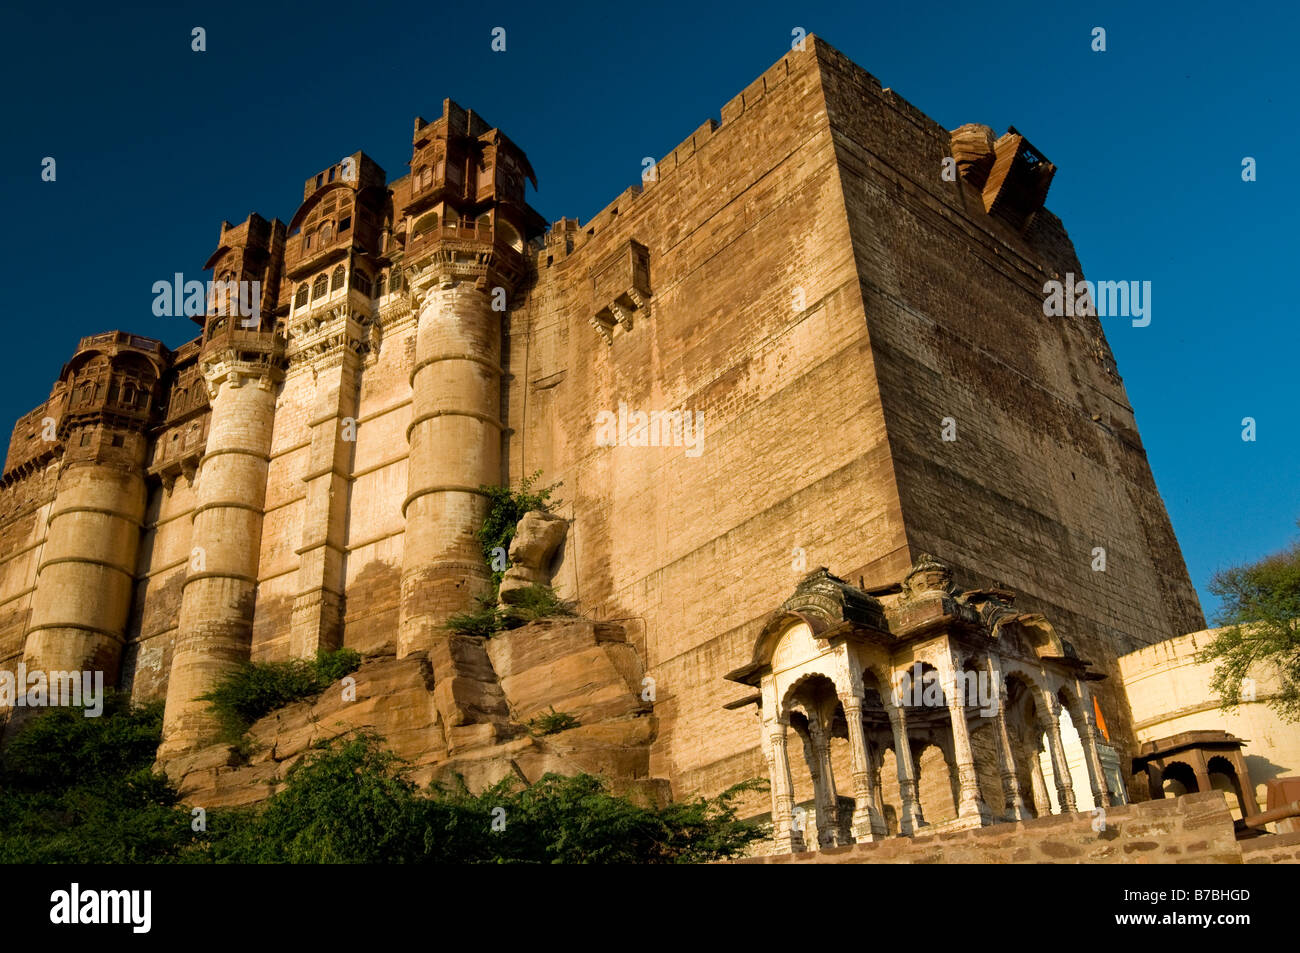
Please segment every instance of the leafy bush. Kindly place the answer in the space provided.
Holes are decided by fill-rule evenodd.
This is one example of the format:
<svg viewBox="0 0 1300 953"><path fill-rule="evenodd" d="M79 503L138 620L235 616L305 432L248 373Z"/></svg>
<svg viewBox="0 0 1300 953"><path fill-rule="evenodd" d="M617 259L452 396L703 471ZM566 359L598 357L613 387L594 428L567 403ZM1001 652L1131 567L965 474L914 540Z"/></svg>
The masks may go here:
<svg viewBox="0 0 1300 953"><path fill-rule="evenodd" d="M715 797L650 809L609 793L603 780L589 775L570 777L547 775L531 786L511 777L480 794L446 786L422 794L409 780L405 763L382 749L376 736L362 732L328 742L311 752L288 773L286 789L274 797L263 811L230 812L214 826L210 859L238 863L636 863L701 862L734 856L765 835L764 829L738 821L731 803L737 793L758 785L752 781Z"/></svg>
<svg viewBox="0 0 1300 953"><path fill-rule="evenodd" d="M571 714L557 711L552 705L549 713L537 716L525 723L525 727L532 733L536 735L549 735L581 726L580 720Z"/></svg>
<svg viewBox="0 0 1300 953"><path fill-rule="evenodd" d="M0 754L0 863L131 863L176 861L194 840L188 811L176 807L178 795L166 777L151 770L155 752L161 739L162 703L132 708L126 695L108 692L102 715L87 719L80 708L54 708L32 715Z"/></svg>
<svg viewBox="0 0 1300 953"><path fill-rule="evenodd" d="M241 745L248 728L261 717L292 702L318 695L333 682L360 668L361 656L350 648L334 651L320 651L314 661L294 660L286 662L245 663L219 681L212 691L199 697L209 702L219 721L221 739L229 744Z"/></svg>
<svg viewBox="0 0 1300 953"><path fill-rule="evenodd" d="M505 622L501 612L497 606L495 598L482 596L476 598L479 608L450 616L445 624L451 632L462 635L488 637L505 627Z"/></svg>
<svg viewBox="0 0 1300 953"><path fill-rule="evenodd" d="M575 608L572 602L560 598L552 586L531 585L512 594L513 602L501 611L503 628L513 628L540 619L561 616L575 616Z"/></svg>
<svg viewBox="0 0 1300 953"><path fill-rule="evenodd" d="M332 740L310 751L287 775L286 788L259 809L210 810L205 833L191 831L191 816L165 776L151 772L153 752L161 737L161 705L132 709L124 697L109 697L102 717L86 720L79 710L54 709L31 718L0 756L0 862L115 863L650 863L707 861L737 855L766 832L738 820L730 803L737 793L758 783L745 783L715 798L650 808L611 794L598 777L547 775L531 786L511 778L476 796L462 784L421 791L409 780L406 763L382 747L379 737L364 731Z"/></svg>

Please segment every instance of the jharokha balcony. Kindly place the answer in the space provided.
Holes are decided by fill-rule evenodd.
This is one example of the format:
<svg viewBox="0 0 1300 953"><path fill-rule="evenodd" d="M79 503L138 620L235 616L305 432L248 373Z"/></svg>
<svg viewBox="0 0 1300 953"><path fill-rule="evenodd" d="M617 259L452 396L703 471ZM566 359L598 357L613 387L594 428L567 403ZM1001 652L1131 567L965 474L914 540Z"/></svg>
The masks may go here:
<svg viewBox="0 0 1300 953"><path fill-rule="evenodd" d="M508 226L496 228L490 223L464 224L444 223L407 238L403 251L408 262L446 246L461 247L468 251L490 251L512 262L518 261L522 253L516 232Z"/></svg>

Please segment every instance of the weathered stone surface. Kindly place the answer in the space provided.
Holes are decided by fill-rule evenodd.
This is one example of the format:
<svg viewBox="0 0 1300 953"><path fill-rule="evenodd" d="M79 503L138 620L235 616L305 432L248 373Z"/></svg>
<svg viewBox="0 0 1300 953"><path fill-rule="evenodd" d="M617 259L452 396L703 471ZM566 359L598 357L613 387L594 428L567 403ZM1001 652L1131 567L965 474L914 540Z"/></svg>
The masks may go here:
<svg viewBox="0 0 1300 953"><path fill-rule="evenodd" d="M1220 791L1171 799L1172 813L1163 802L1143 802L1107 813L1105 830L1093 830L1094 818L1088 814L1065 815L1066 824L1047 824L1032 821L937 836L921 835L910 838L896 838L844 848L758 856L738 862L851 863L950 863L967 864L1014 863L1192 863L1297 862L1300 835L1279 835L1254 841L1237 842L1224 798ZM1159 841L1149 839L1144 826L1154 816L1173 817L1173 830ZM1216 816L1218 824L1189 826L1189 819Z"/></svg>
<svg viewBox="0 0 1300 953"><path fill-rule="evenodd" d="M568 530L568 521L558 516L542 511L529 511L519 522L509 550L510 568L506 570L499 589L500 601L503 607L517 603L519 591L534 585L551 585L550 562L555 551L563 541Z"/></svg>
<svg viewBox="0 0 1300 953"><path fill-rule="evenodd" d="M657 734L657 719L648 714L649 706L631 693L620 667L641 670L619 627L576 618L535 623L510 631L497 649L512 673L510 682L529 702L528 712L573 704L582 726L547 736L530 736L519 718L470 722L443 728L436 699L440 688L468 710L479 704L485 682L464 678L439 685L434 682L431 662L419 656L369 658L353 676L355 684L335 683L318 697L289 705L257 721L248 732L254 749L247 765L241 765L230 746L209 746L168 764L188 802L205 806L229 806L253 803L272 795L292 767L317 743L362 728L383 736L386 746L413 765L412 777L419 785L461 777L475 791L509 776L532 782L548 772L597 774L607 779L615 792L629 792L646 803L667 803L668 781L650 777L650 748ZM462 651L465 643L448 642L445 652ZM506 698L494 680L491 697Z"/></svg>

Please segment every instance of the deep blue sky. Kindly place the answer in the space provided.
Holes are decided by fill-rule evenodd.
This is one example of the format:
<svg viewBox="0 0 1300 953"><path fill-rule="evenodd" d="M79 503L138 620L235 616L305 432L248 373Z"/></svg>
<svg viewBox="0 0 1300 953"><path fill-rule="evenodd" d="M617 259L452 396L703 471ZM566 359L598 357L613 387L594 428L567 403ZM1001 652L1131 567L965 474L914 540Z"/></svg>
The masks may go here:
<svg viewBox="0 0 1300 953"><path fill-rule="evenodd" d="M0 429L40 402L80 336L117 327L161 338L173 347L194 334L189 321L153 317L151 284L179 270L194 278L214 247L222 218L238 223L250 212L290 219L305 178L361 147L395 178L405 173L414 115L437 116L444 96L479 112L525 148L540 179L533 203L550 221L566 214L586 220L639 178L642 156L662 157L787 50L794 26L820 35L949 129L967 121L1020 129L1059 168L1047 202L1068 227L1089 277L1153 281L1153 322L1140 330L1121 318L1105 322L1156 477L1207 614L1216 607L1205 586L1214 569L1277 550L1293 537L1300 512L1300 448L1294 378L1297 353L1295 189L1300 91L1294 49L1300 21L1295 4L1212 3L719 3L268 3L113 5L53 4L6 11L0 59L7 99L0 163L9 222L3 240L9 361L0 380ZM1242 157L1258 159L1258 182L1241 182ZM1107 53L1089 49L1094 26L1107 28ZM207 29L207 52L190 51L193 26ZM39 180L44 156L57 159L57 182ZM507 52L490 51L491 30L507 29ZM1240 439L1245 415L1258 421L1257 442Z"/></svg>

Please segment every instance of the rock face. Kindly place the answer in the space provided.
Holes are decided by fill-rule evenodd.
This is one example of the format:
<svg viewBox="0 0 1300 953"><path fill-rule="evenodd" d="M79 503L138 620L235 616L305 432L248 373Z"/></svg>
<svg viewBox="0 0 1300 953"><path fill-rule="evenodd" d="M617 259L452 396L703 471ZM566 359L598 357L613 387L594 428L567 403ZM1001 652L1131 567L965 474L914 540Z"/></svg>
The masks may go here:
<svg viewBox="0 0 1300 953"><path fill-rule="evenodd" d="M369 658L354 675L355 686L339 681L316 698L291 704L257 721L249 731L255 750L245 764L229 745L211 745L167 764L187 803L204 808L252 804L281 789L288 771L314 744L363 727L382 735L387 747L411 763L413 780L420 784L463 777L470 790L479 790L511 775L531 783L547 773L592 773L606 778L614 791L647 803L665 803L671 796L669 782L650 777L650 748L659 727L650 702L641 699L643 666L620 626L581 619L542 620L494 636L485 647L491 663L486 672L509 714L496 732L455 734L458 743L449 750L438 712L432 665L426 658ZM526 722L553 709L576 717L580 726L547 735L530 734Z"/></svg>
<svg viewBox="0 0 1300 953"><path fill-rule="evenodd" d="M499 589L500 603L504 606L517 604L519 591L535 585L549 585L551 581L550 562L556 550L563 541L568 531L568 522L563 518L541 511L528 511L519 522L508 555L511 564L504 576Z"/></svg>

